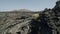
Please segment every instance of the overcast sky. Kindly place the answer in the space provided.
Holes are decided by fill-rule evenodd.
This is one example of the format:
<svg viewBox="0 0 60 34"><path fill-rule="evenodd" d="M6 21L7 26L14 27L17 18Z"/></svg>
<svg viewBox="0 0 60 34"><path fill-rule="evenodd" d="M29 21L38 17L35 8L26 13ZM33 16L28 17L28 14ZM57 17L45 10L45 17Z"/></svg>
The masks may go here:
<svg viewBox="0 0 60 34"><path fill-rule="evenodd" d="M53 8L55 6L56 0L0 0L0 11L13 10L26 9L34 11L42 10L46 8Z"/></svg>

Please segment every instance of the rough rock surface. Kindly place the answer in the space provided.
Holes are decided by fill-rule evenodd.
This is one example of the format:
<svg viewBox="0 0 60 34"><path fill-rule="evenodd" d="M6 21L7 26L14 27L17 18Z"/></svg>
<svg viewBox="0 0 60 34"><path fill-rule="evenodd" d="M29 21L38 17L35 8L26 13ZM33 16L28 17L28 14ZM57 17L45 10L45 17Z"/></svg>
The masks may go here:
<svg viewBox="0 0 60 34"><path fill-rule="evenodd" d="M51 9L45 9L44 11L40 12L21 12L17 11L13 12L15 11L9 12L0 12L0 34L60 34L60 1L57 1L55 7ZM37 13L41 16L36 20L35 21L32 17L33 14L36 14ZM25 9L25 11L26 11L26 10Z"/></svg>

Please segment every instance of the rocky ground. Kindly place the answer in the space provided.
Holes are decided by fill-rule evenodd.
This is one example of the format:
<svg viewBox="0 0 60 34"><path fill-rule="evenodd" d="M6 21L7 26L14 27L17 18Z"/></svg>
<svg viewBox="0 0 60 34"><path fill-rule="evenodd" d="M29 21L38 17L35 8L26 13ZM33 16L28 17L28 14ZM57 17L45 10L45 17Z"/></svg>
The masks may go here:
<svg viewBox="0 0 60 34"><path fill-rule="evenodd" d="M51 9L47 9L47 8L41 12L33 12L29 10L25 10L25 9L20 11L16 11L6 12L0 12L0 34L60 34L60 1L57 1L55 7ZM33 18L32 16L33 14L39 14L39 17L36 19L32 19L38 15L35 15Z"/></svg>

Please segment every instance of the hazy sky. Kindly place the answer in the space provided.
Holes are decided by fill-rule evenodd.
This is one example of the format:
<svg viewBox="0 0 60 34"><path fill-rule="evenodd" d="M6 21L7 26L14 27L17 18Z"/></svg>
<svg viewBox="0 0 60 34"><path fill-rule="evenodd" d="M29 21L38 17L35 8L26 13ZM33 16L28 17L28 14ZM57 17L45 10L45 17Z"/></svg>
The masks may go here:
<svg viewBox="0 0 60 34"><path fill-rule="evenodd" d="M16 10L17 8L17 10L22 9L27 9L35 11L36 9L36 11L45 9L46 8L53 8L55 5L56 0L0 0L0 11L12 10Z"/></svg>

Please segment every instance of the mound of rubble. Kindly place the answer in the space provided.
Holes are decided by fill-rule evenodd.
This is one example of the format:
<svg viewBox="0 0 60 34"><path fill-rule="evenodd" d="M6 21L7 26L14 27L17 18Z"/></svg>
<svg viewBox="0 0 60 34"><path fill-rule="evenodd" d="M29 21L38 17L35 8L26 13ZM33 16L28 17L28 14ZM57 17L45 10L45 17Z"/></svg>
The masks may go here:
<svg viewBox="0 0 60 34"><path fill-rule="evenodd" d="M47 9L47 7L45 10L41 12L20 12L18 11L19 12L14 11L16 12L0 12L0 34L60 34L60 1L57 1L55 7L51 9ZM32 18L33 13L34 14L38 14L39 17L37 19L34 17L38 16L36 15ZM35 19L34 20L34 18L35 18Z"/></svg>

